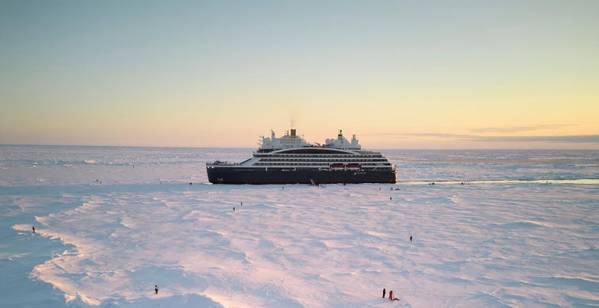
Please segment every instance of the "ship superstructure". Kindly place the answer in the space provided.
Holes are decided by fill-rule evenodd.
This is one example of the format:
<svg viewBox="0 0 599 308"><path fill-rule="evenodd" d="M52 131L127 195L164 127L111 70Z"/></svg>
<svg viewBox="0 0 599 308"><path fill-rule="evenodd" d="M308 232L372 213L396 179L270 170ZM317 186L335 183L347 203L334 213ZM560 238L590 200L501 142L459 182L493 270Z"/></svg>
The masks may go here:
<svg viewBox="0 0 599 308"><path fill-rule="evenodd" d="M355 134L349 142L340 130L336 138L327 139L324 145L307 143L302 137L298 136L295 129L292 129L283 136L278 139L273 131L270 137L262 137L259 149L253 153L252 157L240 163L232 163L216 161L207 164L207 170L209 181L216 184L293 184L297 183L310 184L341 183L396 183L395 169L383 155L378 152L362 150Z"/></svg>

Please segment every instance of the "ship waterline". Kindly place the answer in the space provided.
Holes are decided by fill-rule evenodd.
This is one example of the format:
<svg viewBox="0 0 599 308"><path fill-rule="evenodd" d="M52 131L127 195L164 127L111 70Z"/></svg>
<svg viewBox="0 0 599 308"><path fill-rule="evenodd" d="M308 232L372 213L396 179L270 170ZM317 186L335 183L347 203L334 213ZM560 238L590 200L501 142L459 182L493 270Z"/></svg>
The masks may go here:
<svg viewBox="0 0 599 308"><path fill-rule="evenodd" d="M207 164L207 171L209 182L216 184L320 184L343 183L396 183L395 169L383 155L378 152L362 150L355 136L349 142L343 135L341 130L336 139L327 139L324 145L310 144L296 134L295 128L290 131L278 139L273 132L270 138L263 137L260 148L254 153L252 157L240 163L234 163L217 161Z"/></svg>

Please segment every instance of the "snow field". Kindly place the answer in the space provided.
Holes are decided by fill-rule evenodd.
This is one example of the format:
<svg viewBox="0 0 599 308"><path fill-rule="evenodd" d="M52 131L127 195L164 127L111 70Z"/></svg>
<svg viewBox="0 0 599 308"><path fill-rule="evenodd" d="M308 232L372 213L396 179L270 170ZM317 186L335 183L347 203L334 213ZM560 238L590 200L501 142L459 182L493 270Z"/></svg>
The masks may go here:
<svg viewBox="0 0 599 308"><path fill-rule="evenodd" d="M133 305L161 300L191 307L194 299L206 306L245 307L326 307L405 306L409 307L577 305L583 303L599 304L599 289L598 187L583 185L492 185L432 186L363 184L316 187L302 185L278 186L239 186L195 185L179 190L156 190L154 185L146 191L70 195L65 198L80 198L81 206L37 218L41 235L59 239L75 247L34 268L33 275L64 292L66 301L88 305ZM394 303L380 299L383 286L402 299ZM14 230L27 231L31 226L14 225ZM154 283L160 286L158 297L153 294Z"/></svg>

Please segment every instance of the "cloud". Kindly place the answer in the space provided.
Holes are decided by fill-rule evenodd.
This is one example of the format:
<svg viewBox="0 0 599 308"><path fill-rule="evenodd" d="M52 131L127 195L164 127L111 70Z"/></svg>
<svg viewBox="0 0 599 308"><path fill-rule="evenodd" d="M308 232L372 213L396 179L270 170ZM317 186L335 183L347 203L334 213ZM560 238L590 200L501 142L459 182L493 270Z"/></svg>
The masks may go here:
<svg viewBox="0 0 599 308"><path fill-rule="evenodd" d="M566 135L562 136L476 136L473 140L477 141L488 142L536 142L559 143L590 143L599 144L599 135Z"/></svg>
<svg viewBox="0 0 599 308"><path fill-rule="evenodd" d="M409 133L397 134L389 133L387 134L377 134L379 135L390 136L398 138L409 136L414 137L424 137L441 138L470 141L479 142L533 142L556 143L578 143L599 144L599 135L555 135L533 136L520 136L504 135L486 136L466 134L434 133Z"/></svg>
<svg viewBox="0 0 599 308"><path fill-rule="evenodd" d="M574 126L574 124L542 124L544 125L522 126L518 126L508 127L510 126L502 127L487 127L472 129L469 131L476 133L517 133L534 131L548 129L554 129Z"/></svg>
<svg viewBox="0 0 599 308"><path fill-rule="evenodd" d="M440 133L404 133L402 134L396 134L394 135L398 137L403 136L428 137L439 138L464 139L468 139L469 140L474 138L472 137L479 137L475 135L460 134Z"/></svg>

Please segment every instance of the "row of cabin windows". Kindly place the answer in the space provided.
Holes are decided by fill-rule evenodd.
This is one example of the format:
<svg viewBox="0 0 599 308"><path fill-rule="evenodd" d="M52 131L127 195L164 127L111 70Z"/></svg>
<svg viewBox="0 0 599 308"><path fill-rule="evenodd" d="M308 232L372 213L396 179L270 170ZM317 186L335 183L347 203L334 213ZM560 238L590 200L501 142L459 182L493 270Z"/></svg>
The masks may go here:
<svg viewBox="0 0 599 308"><path fill-rule="evenodd" d="M359 157L363 158L378 157L382 157L382 155L380 154L267 154L255 153L254 155L257 157Z"/></svg>
<svg viewBox="0 0 599 308"><path fill-rule="evenodd" d="M259 159L264 160L298 160L323 161L330 161L343 159L344 160L353 160L374 161L386 161L387 159L383 157L374 158L356 157L349 157L333 158L311 157L297 157L299 158L291 157L262 157Z"/></svg>
<svg viewBox="0 0 599 308"><path fill-rule="evenodd" d="M320 162L342 162L346 161L351 162L385 162L388 160L384 158L372 159L355 158L335 159L311 159L307 160L306 158L262 158L259 160L263 162L268 161L297 161Z"/></svg>
<svg viewBox="0 0 599 308"><path fill-rule="evenodd" d="M329 166L329 164L325 163L294 163L290 162L278 163L265 163L260 162L253 164L256 166L307 166ZM389 166L392 164L388 163L365 163L360 165L364 166Z"/></svg>
<svg viewBox="0 0 599 308"><path fill-rule="evenodd" d="M320 165L327 166L331 164L344 164L342 163L338 163L316 162L257 162L256 165L271 165L269 164L278 165ZM372 165L390 165L390 163L388 162L364 162L360 163L350 162L345 162L348 164Z"/></svg>

